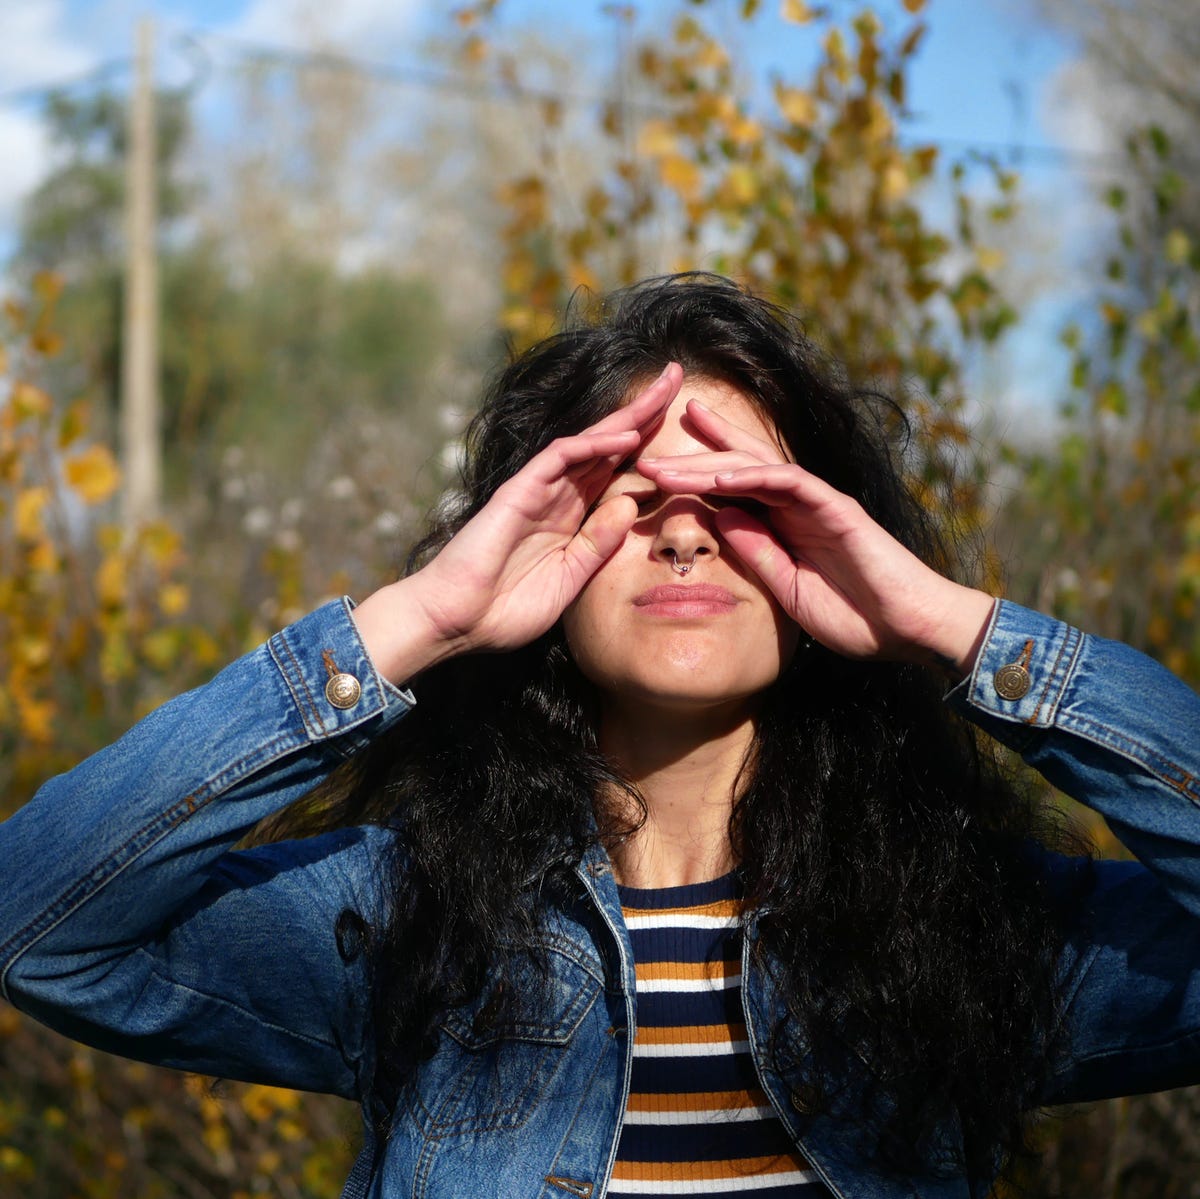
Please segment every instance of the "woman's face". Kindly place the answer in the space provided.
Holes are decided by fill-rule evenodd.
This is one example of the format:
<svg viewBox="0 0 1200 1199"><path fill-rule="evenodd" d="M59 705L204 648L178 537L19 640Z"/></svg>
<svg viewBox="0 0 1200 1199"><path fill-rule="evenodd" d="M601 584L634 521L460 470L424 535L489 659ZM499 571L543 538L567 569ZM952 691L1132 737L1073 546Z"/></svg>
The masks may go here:
<svg viewBox="0 0 1200 1199"><path fill-rule="evenodd" d="M718 535L713 518L717 505L728 501L690 495L665 496L630 465L611 481L601 500L626 492L639 502L639 517L625 540L564 613L563 624L569 647L583 674L600 690L606 702L686 708L750 701L779 676L795 649L800 633L756 575L735 557ZM686 379L656 432L640 456L659 458L714 449L692 427L685 414L686 402L694 398L749 431L774 443L776 431L741 393L724 383L701 378ZM693 564L683 576L672 567L676 562Z"/></svg>

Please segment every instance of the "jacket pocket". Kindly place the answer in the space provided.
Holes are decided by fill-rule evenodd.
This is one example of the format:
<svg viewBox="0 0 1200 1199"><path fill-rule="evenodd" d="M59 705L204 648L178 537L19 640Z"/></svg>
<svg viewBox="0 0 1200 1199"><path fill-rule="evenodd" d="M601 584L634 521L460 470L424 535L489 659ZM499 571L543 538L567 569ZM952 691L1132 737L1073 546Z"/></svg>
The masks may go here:
<svg viewBox="0 0 1200 1199"><path fill-rule="evenodd" d="M518 960L510 979L517 1001L508 1008L498 1005L495 985L486 985L477 1001L451 1012L443 1022L440 1047L433 1058L422 1066L410 1090L410 1107L428 1137L445 1137L521 1126L551 1086L570 1053L570 1043L602 991L602 981L586 964L584 955L574 953L568 941L547 946L545 971L528 960Z"/></svg>

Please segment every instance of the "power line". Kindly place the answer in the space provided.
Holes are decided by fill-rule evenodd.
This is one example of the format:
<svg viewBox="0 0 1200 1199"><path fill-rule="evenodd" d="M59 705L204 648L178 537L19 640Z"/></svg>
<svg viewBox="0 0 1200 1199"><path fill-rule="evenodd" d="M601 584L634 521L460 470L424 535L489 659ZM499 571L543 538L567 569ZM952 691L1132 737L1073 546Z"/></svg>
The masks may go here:
<svg viewBox="0 0 1200 1199"><path fill-rule="evenodd" d="M106 60L95 67L83 73L56 80L27 85L7 92L0 93L0 105L18 105L24 103L43 102L54 95L81 89L85 86L102 84L112 76L128 72L132 64L132 58L126 54Z"/></svg>
<svg viewBox="0 0 1200 1199"><path fill-rule="evenodd" d="M386 63L332 51L300 51L283 46L252 42L203 29L183 30L173 41L178 51L189 60L193 77L181 90L192 94L207 82L215 66L207 43L224 44L242 64L336 71L353 74L379 84L450 93L471 100L529 102L566 108L588 108L613 104L612 95L530 86L513 79L478 80L453 71ZM980 140L912 135L900 139L907 148L923 146L1022 165L1028 161L1081 172L1128 169L1129 159L1121 152L1084 150L1018 141L989 142ZM128 72L132 61L129 55L111 58L86 73L60 80L28 85L0 95L0 105L44 101L55 94L101 84L115 75ZM673 110L669 106L627 101L625 111L645 117L671 116ZM1176 158L1175 164L1200 172L1200 161Z"/></svg>

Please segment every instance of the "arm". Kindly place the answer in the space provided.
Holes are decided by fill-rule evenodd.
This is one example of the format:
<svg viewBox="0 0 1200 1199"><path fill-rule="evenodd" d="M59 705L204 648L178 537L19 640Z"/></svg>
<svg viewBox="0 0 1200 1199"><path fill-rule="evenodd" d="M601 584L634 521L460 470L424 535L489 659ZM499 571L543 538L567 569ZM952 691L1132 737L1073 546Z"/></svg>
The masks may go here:
<svg viewBox="0 0 1200 1199"><path fill-rule="evenodd" d="M289 804L402 716L413 700L390 686L453 654L521 645L544 632L626 534L636 514L631 500L593 505L619 462L637 448L680 386L681 370L672 365L634 400L580 435L560 439L532 458L422 571L371 595L351 617L347 603L327 605L230 666L208 685L162 706L115 744L47 785L0 830L0 994L46 1023L101 1048L169 1065L350 1095L358 1090L367 1041L365 955L343 960L336 943L335 922L347 907L372 920L385 916L373 883L389 834L379 829L345 830L308 841L238 853L232 848L261 818Z"/></svg>
<svg viewBox="0 0 1200 1199"><path fill-rule="evenodd" d="M236 854L229 851L259 820L304 793L338 763L407 712L410 698L384 683L371 665L343 601L325 606L225 669L209 684L172 701L143 720L116 743L50 783L0 828L0 858L6 883L0 896L0 986L9 1001L62 1031L109 1051L188 1068L351 1094L362 1040L359 963L343 964L333 943L335 921L344 907L369 908L367 859L383 831L352 830L309 843ZM360 698L346 709L326 698L327 661L359 681Z"/></svg>
<svg viewBox="0 0 1200 1199"><path fill-rule="evenodd" d="M744 496L765 506L762 518L731 506L716 515L721 533L740 558L760 575L787 613L820 643L847 657L901 660L936 665L961 682L950 698L966 715L1020 753L1058 787L1102 813L1140 863L1074 861L1046 853L1044 870L1051 897L1072 914L1062 966L1065 1046L1046 1102L1064 1102L1175 1086L1200 1079L1200 719L1200 699L1165 669L1128 647L1094 637L941 577L876 525L857 502L782 456L779 450L692 401L687 413L713 451L640 463L638 468L662 490Z"/></svg>
<svg viewBox="0 0 1200 1199"><path fill-rule="evenodd" d="M1079 862L1050 855L1045 862L1048 880L1077 911L1069 927L1063 971L1065 1047L1045 1102L1073 1102L1195 1083L1200 1076L1200 764L1200 697L1160 665L1122 644L1094 637L1016 605L998 602L971 675L950 694L951 704L1019 754L1056 786L1099 812L1140 862ZM1010 672L1013 664L1023 667L1026 677Z"/></svg>

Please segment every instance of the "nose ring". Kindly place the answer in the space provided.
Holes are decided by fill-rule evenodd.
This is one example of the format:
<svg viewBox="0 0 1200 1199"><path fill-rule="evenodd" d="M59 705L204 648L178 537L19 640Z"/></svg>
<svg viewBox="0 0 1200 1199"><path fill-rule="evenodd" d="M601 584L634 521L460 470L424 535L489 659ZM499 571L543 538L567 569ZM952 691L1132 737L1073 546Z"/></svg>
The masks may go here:
<svg viewBox="0 0 1200 1199"><path fill-rule="evenodd" d="M678 553L672 549L671 553L672 559L671 567L674 572L682 576L689 574L695 563L695 552L686 562L681 562Z"/></svg>

